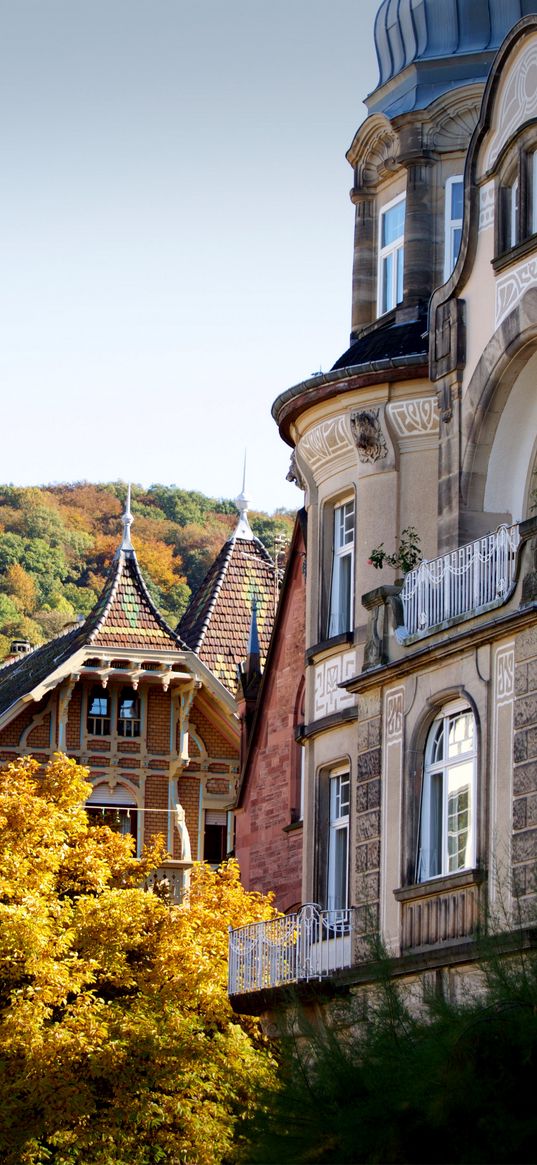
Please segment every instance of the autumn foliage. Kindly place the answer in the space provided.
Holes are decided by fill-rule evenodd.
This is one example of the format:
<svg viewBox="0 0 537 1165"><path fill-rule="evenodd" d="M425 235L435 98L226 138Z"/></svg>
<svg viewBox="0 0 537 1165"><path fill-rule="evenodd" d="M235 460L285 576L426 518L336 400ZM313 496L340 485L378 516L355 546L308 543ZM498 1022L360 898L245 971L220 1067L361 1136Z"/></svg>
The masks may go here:
<svg viewBox="0 0 537 1165"><path fill-rule="evenodd" d="M65 624L89 613L102 589L119 540L126 489L124 483L93 484L84 482L35 488L0 487L0 659L8 652L12 638L24 638L34 645L59 633ZM136 486L132 490L133 538L142 572L160 611L174 628L194 592L239 519L233 501L212 499L197 492L157 484L148 489ZM291 514L278 513L272 517L262 514L250 514L253 529L273 554L275 534L283 532L289 541L293 524Z"/></svg>
<svg viewBox="0 0 537 1165"><path fill-rule="evenodd" d="M254 1025L245 1031L231 1011L226 991L227 927L272 916L272 901L242 890L236 863L228 863L215 872L202 864L194 868L190 906L174 906L140 887L145 875L163 859L159 841L137 862L131 854L131 839L90 823L82 805L88 793L85 770L61 755L44 767L27 757L0 770L0 1158L5 1165L210 1165L233 1161L241 1143L241 1128L254 1107L258 1090L272 1082L273 1061Z"/></svg>

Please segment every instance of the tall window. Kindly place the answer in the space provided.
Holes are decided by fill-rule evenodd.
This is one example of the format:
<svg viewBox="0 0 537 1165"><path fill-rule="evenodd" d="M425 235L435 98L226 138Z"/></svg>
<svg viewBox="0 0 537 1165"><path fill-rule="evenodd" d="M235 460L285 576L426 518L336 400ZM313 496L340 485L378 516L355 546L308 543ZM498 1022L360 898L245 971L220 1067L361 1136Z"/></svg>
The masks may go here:
<svg viewBox="0 0 537 1165"><path fill-rule="evenodd" d="M403 299L404 249L404 229L406 200L403 195L380 212L378 292L378 314L382 315L396 307Z"/></svg>
<svg viewBox="0 0 537 1165"><path fill-rule="evenodd" d="M420 830L417 869L417 882L471 868L475 865L476 809L476 730L474 715L466 705L454 704L444 708L433 724L427 740L421 805Z"/></svg>
<svg viewBox="0 0 537 1165"><path fill-rule="evenodd" d="M110 735L110 698L106 691L100 687L94 687L91 691L88 700L87 730L90 735L99 736Z"/></svg>
<svg viewBox="0 0 537 1165"><path fill-rule="evenodd" d="M333 540L328 637L336 636L352 629L353 613L354 542L355 518L355 510L354 497L340 505L335 507L333 513Z"/></svg>
<svg viewBox="0 0 537 1165"><path fill-rule="evenodd" d="M329 777L329 835L328 856L327 909L335 911L345 910L348 905L349 855L349 825L350 773L346 770L334 773Z"/></svg>
<svg viewBox="0 0 537 1165"><path fill-rule="evenodd" d="M459 253L462 234L464 185L462 176L455 176L447 179L445 191L445 244L444 267L444 280L448 279L455 266Z"/></svg>
<svg viewBox="0 0 537 1165"><path fill-rule="evenodd" d="M508 220L507 224L508 236L508 247L512 248L519 242L519 206L520 202L519 195L519 182L518 177L507 190L508 200Z"/></svg>
<svg viewBox="0 0 537 1165"><path fill-rule="evenodd" d="M140 707L138 695L131 687L126 687L121 690L118 707L118 734L125 737L136 737L140 735Z"/></svg>

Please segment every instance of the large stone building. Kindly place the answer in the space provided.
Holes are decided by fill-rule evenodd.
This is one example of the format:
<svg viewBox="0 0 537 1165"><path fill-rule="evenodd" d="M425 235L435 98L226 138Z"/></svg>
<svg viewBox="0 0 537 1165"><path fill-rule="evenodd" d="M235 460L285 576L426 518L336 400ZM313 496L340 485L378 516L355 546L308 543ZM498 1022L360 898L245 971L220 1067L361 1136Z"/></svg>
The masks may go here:
<svg viewBox="0 0 537 1165"><path fill-rule="evenodd" d="M332 370L282 392L272 410L306 488L307 538L304 832L302 908L295 916L232 935L230 987L238 1009L276 1007L288 982L365 983L371 976L371 936L380 934L402 979L414 983L433 970L447 989L456 991L476 967L478 926L535 922L537 882L537 523L534 514L537 423L537 37L537 3L500 0L383 0L374 26L380 81L367 103L368 115L349 148L356 216L351 345ZM404 548L416 530L425 561L411 569Z"/></svg>

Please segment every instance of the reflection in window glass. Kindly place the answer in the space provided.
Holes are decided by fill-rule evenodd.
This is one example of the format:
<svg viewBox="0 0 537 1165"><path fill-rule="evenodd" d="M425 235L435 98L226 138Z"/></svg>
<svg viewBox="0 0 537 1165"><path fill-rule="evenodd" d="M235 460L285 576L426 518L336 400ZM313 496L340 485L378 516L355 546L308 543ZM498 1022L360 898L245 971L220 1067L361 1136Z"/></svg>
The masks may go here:
<svg viewBox="0 0 537 1165"><path fill-rule="evenodd" d="M394 308L403 300L404 258L404 230L406 199L403 197L380 213L380 227L378 312L380 316Z"/></svg>
<svg viewBox="0 0 537 1165"><path fill-rule="evenodd" d="M417 882L471 868L475 863L475 835L476 831L475 806L476 756L475 721L470 708L460 708L455 711L442 713L433 724L427 741L421 803L417 872Z"/></svg>

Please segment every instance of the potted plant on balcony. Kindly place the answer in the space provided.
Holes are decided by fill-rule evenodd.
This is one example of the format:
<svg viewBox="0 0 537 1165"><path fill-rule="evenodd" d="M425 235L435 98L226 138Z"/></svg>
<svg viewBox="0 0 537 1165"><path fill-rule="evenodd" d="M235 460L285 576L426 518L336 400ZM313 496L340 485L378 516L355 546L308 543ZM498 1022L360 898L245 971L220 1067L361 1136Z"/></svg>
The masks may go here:
<svg viewBox="0 0 537 1165"><path fill-rule="evenodd" d="M422 560L420 537L414 526L409 526L402 531L401 538L397 550L391 554L386 551L383 542L371 551L368 563L378 569L382 569L384 565L390 566L402 574L403 578L395 581L402 582L406 574L417 566Z"/></svg>

